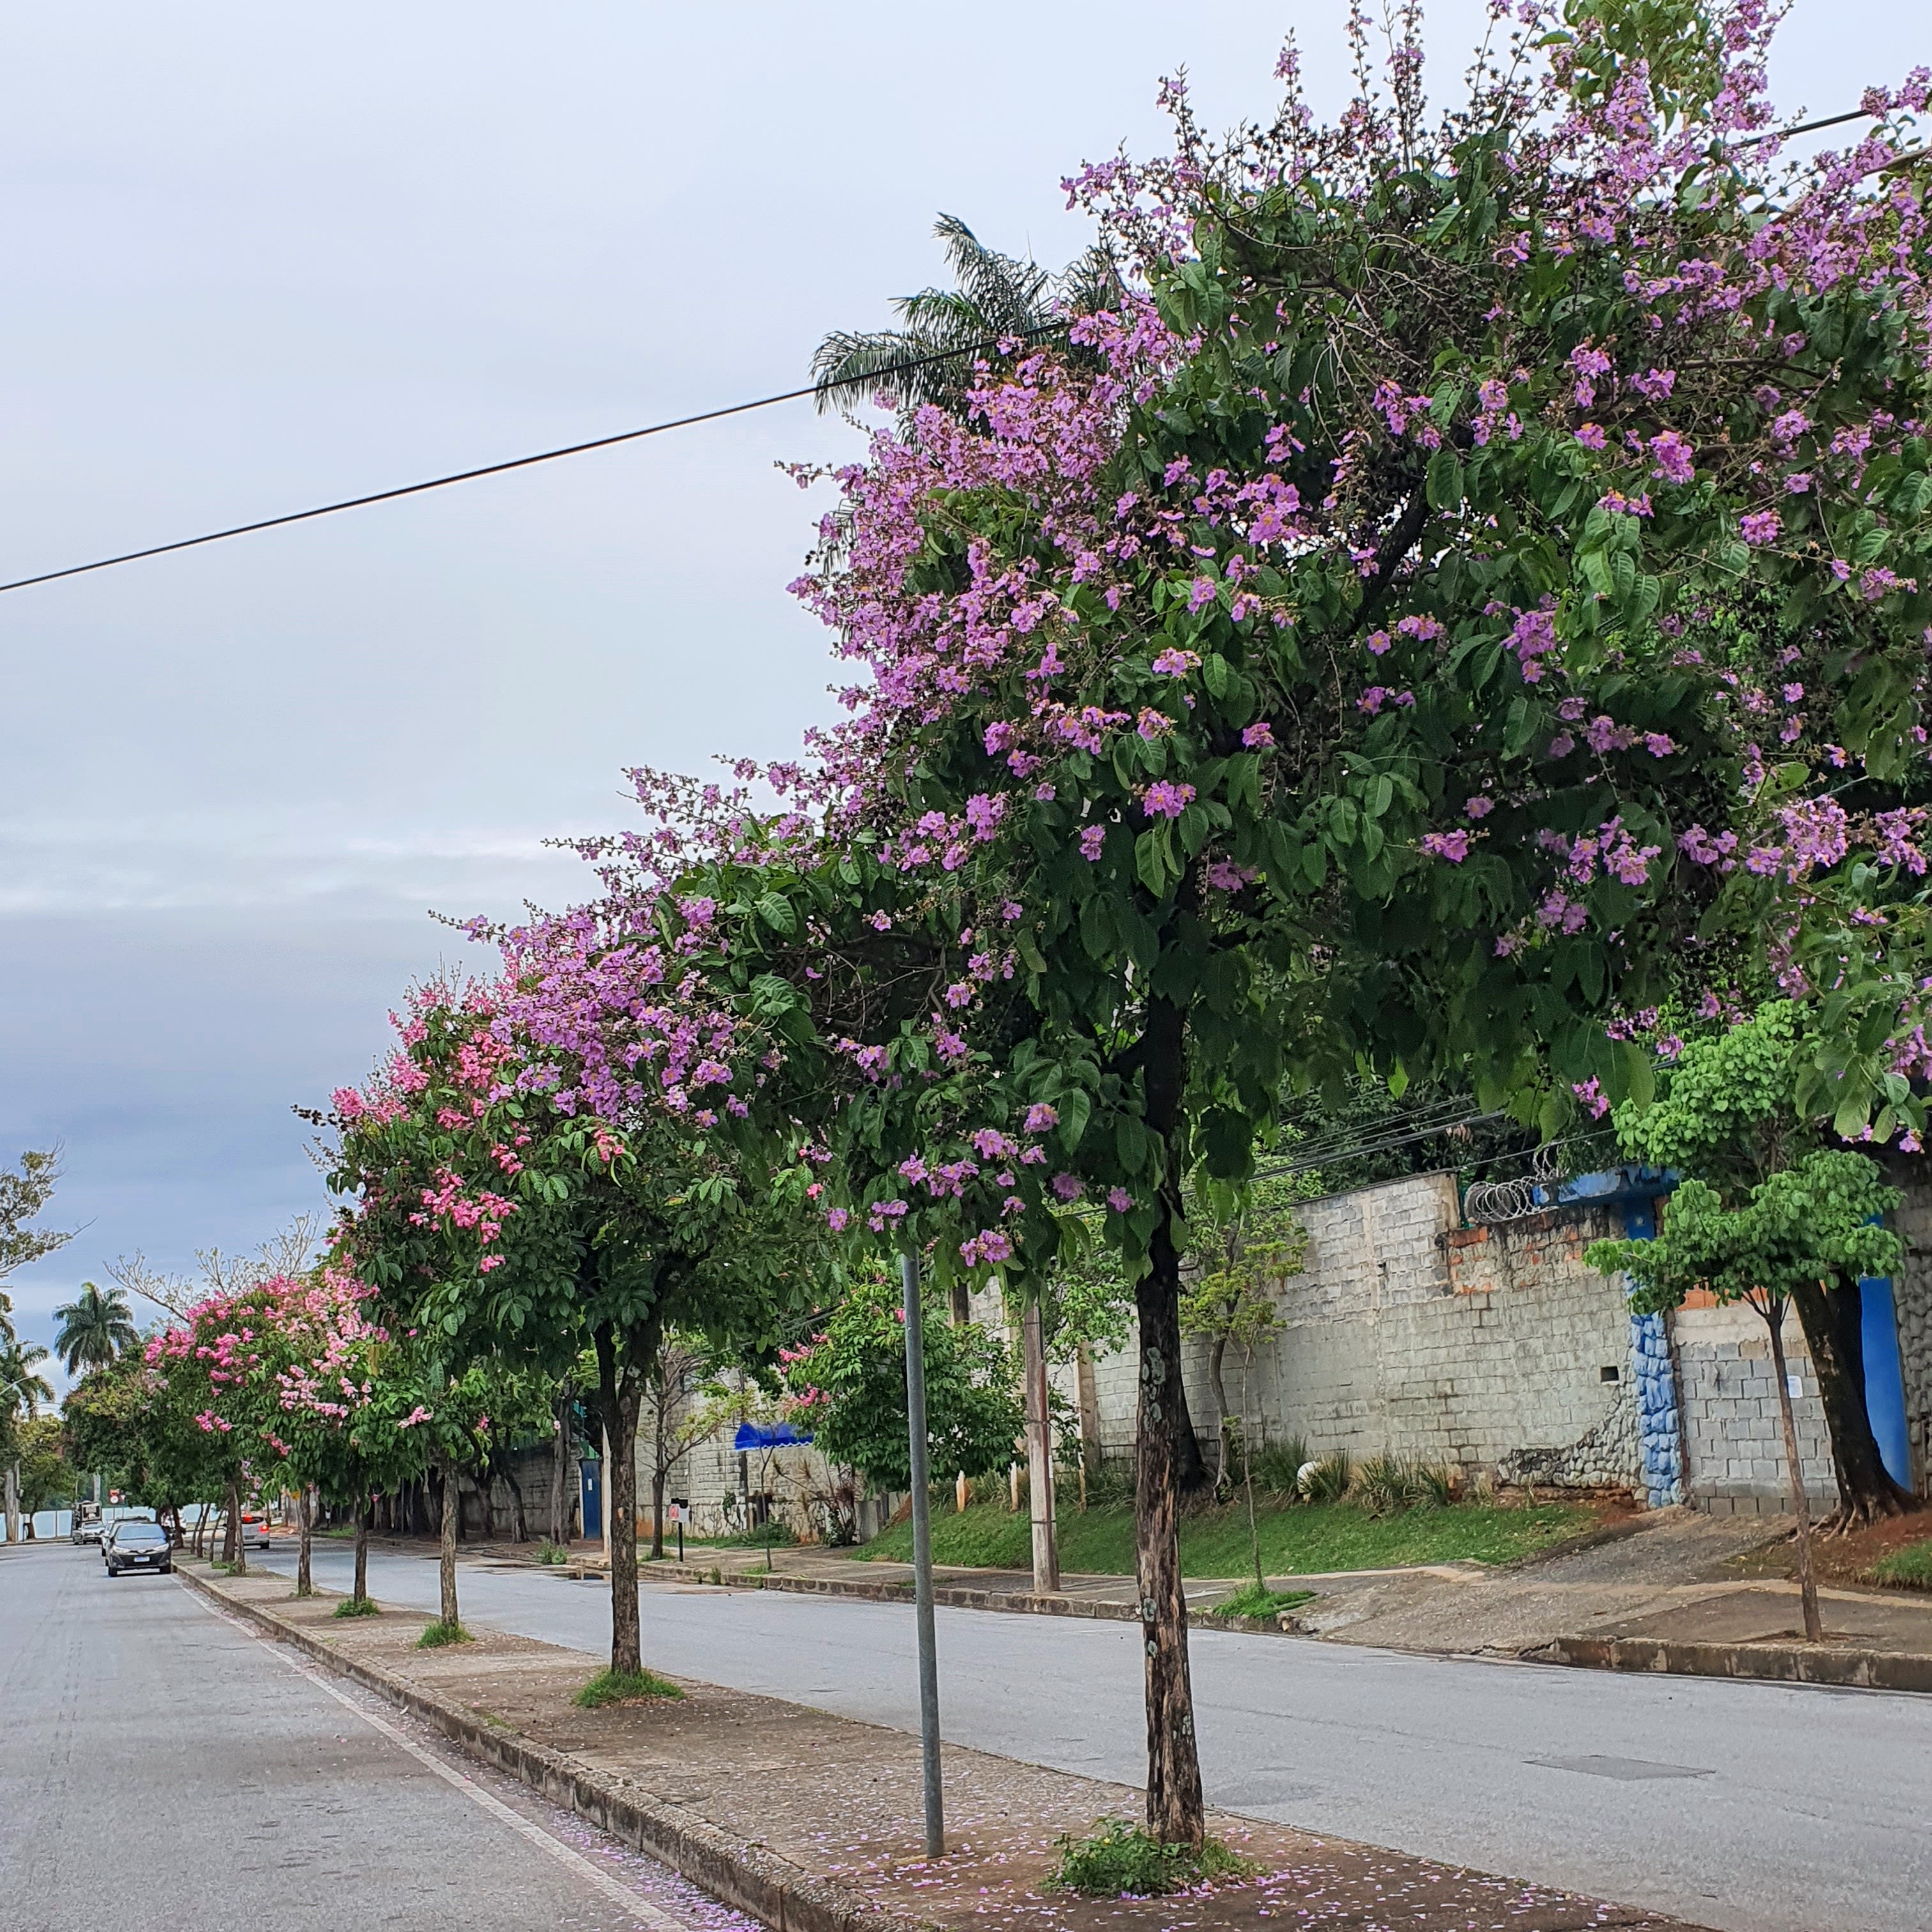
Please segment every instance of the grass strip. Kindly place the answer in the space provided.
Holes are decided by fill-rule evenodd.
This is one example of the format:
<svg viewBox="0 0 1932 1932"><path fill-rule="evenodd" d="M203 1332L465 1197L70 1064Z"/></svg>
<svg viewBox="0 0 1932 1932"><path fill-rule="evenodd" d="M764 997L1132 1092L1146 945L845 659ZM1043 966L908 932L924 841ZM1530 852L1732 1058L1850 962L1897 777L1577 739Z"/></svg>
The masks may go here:
<svg viewBox="0 0 1932 1932"><path fill-rule="evenodd" d="M1306 1574L1463 1560L1500 1564L1534 1553L1589 1526L1594 1516L1586 1506L1558 1503L1504 1506L1474 1503L1372 1514L1351 1502L1274 1507L1257 1512L1262 1567L1270 1575ZM935 1509L932 1522L933 1560L949 1565L1021 1570L1030 1567L1030 1530L1028 1516L994 1503L974 1504L963 1514ZM1135 1570L1135 1525L1130 1504L1113 1504L1063 1511L1057 1518L1061 1566L1074 1573L1129 1575ZM1245 1508L1236 1503L1188 1511L1181 1520L1180 1550L1182 1574L1190 1577L1228 1577L1251 1571L1252 1562ZM853 1554L860 1560L911 1560L910 1524L890 1528Z"/></svg>

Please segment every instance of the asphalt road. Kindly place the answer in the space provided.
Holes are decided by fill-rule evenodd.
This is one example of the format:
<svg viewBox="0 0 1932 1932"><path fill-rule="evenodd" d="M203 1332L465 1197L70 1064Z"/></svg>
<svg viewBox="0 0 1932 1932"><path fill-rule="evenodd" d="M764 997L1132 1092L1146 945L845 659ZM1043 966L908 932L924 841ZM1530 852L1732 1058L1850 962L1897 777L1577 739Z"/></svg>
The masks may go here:
<svg viewBox="0 0 1932 1932"><path fill-rule="evenodd" d="M1737 1932L1924 1932L1932 1918L1927 1793L1932 1790L1932 1698L1437 1659L1307 1641L1197 1630L1192 1642L1197 1719L1210 1799L1234 1810L1671 1912ZM943 1726L946 1739L1064 1770L1139 1783L1144 1767L1140 1660L1131 1626L942 1609L938 1613ZM658 1668L908 1730L918 1722L910 1609L799 1595L682 1589L646 1588L643 1614L646 1660ZM465 1563L459 1584L465 1619L595 1652L608 1649L608 1588L536 1570ZM371 1554L371 1592L398 1605L436 1606L434 1560L378 1551ZM351 1552L330 1541L316 1545L317 1583L346 1588ZM292 1569L293 1554L278 1549L264 1561Z"/></svg>
<svg viewBox="0 0 1932 1932"><path fill-rule="evenodd" d="M522 1932L538 1926L601 1932L750 1932L749 1922L716 1905L652 1862L614 1845L521 1789L464 1764L376 1700L329 1684L168 1577L106 1578L98 1550L56 1543L0 1551L0 1932L325 1932L397 1927L418 1932Z"/></svg>

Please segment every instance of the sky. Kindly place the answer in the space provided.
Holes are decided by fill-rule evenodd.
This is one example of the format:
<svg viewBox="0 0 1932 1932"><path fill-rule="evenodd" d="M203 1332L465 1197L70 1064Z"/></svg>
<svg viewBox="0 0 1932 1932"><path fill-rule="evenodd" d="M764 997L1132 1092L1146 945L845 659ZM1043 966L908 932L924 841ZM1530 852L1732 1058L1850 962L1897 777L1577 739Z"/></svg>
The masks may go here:
<svg viewBox="0 0 1932 1932"><path fill-rule="evenodd" d="M1059 184L1082 160L1162 144L1156 80L1183 65L1210 127L1271 111L1276 51L1295 32L1318 110L1343 98L1340 4L979 3L964 11L882 5L455 4L52 8L0 4L0 229L9 238L0 317L0 580L792 388L826 331L885 324L890 298L944 278L932 219L957 214L992 244L1058 266L1089 238ZM854 457L856 434L800 402L526 472L0 598L0 1156L58 1143L65 1170L49 1220L76 1238L8 1283L24 1335L51 1344L52 1308L123 1255L190 1273L197 1249L247 1251L326 1197L296 1107L366 1072L410 980L479 955L430 914L502 916L580 896L581 866L544 842L626 824L622 772L639 764L702 771L715 754L782 756L832 710L825 637L788 596L820 507L776 466ZM1932 53L1922 10L1890 0L1798 0L1772 70L1779 106L1832 113ZM1453 88L1482 10L1460 0L1430 12L1438 80Z"/></svg>

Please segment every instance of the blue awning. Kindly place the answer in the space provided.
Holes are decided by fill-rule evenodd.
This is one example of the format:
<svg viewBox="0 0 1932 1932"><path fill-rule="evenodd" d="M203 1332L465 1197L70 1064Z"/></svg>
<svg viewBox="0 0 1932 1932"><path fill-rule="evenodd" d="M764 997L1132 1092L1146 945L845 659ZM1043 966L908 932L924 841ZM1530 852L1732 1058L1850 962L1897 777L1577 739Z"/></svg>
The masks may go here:
<svg viewBox="0 0 1932 1932"><path fill-rule="evenodd" d="M743 1422L738 1425L733 1448L738 1451L808 1444L812 1438L809 1434L801 1434L790 1424L760 1424Z"/></svg>

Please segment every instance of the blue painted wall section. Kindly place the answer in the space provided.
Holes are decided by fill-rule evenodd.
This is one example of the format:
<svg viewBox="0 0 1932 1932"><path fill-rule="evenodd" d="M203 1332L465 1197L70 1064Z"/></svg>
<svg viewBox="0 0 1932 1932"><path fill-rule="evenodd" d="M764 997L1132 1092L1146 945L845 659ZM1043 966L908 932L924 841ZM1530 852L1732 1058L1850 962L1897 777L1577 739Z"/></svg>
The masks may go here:
<svg viewBox="0 0 1932 1932"><path fill-rule="evenodd" d="M1868 1414L1884 1466L1896 1483L1909 1490L1912 1486L1909 1438L1893 1283L1888 1278L1865 1277L1860 1280L1861 1329Z"/></svg>
<svg viewBox="0 0 1932 1932"><path fill-rule="evenodd" d="M1639 1408L1640 1445L1648 1502L1654 1508L1682 1503L1684 1498L1682 1436L1677 1386L1664 1316L1660 1313L1632 1314L1630 1318L1630 1348ZM1632 1239L1654 1239L1656 1230L1654 1196L1632 1194L1622 1202L1627 1237Z"/></svg>

